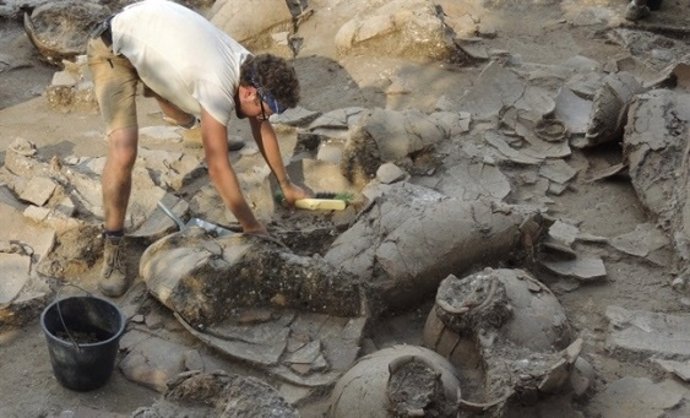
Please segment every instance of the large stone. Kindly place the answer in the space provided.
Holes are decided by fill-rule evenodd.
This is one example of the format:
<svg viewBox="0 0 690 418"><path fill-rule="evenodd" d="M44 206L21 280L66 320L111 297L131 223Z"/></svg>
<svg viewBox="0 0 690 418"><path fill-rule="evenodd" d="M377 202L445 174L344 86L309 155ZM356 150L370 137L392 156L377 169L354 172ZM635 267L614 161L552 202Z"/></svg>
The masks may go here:
<svg viewBox="0 0 690 418"><path fill-rule="evenodd" d="M90 31L94 25L109 15L111 11L108 7L94 2L90 2L70 0L61 0L54 2L49 2L36 8L29 14L24 14L24 26L29 38L44 59L51 64L58 65L65 59L72 59L78 55L85 53L87 41Z"/></svg>
<svg viewBox="0 0 690 418"><path fill-rule="evenodd" d="M338 52L341 56L365 50L369 54L385 56L396 56L425 61L444 59L449 57L456 49L453 39L453 31L444 21L442 8L428 0L394 0L375 10L356 16L341 27L335 37L335 44Z"/></svg>
<svg viewBox="0 0 690 418"><path fill-rule="evenodd" d="M252 19L246 19L247 3L241 0L220 0L215 3L211 11L211 22L223 30L236 40L251 49L257 49L268 46L272 43L271 34L279 32L292 31L292 16L284 0L259 0L252 4L253 10L260 10L262 13L255 13Z"/></svg>
<svg viewBox="0 0 690 418"><path fill-rule="evenodd" d="M690 336L690 316L686 314L669 314L636 310L630 310L616 306L607 306L606 315L610 324L610 329L607 344L612 352L623 355L630 355L636 358L653 356L677 360L690 359L690 345L686 344Z"/></svg>
<svg viewBox="0 0 690 418"><path fill-rule="evenodd" d="M690 399L690 394L687 389L677 382L670 380L666 380L656 383L647 378L626 376L608 385L605 390L599 393L591 400L587 409L589 416L597 416L603 418L645 418L678 417L685 416L688 411L687 404ZM674 413L680 412L681 416Z"/></svg>

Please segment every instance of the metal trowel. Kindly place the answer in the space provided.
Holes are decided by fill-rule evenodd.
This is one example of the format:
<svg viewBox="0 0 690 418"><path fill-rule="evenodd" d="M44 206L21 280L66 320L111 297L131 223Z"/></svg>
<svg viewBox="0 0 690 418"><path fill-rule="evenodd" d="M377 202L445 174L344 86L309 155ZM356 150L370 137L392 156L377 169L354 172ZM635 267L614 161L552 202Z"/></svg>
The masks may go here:
<svg viewBox="0 0 690 418"><path fill-rule="evenodd" d="M199 227L218 236L234 233L235 231L204 220L199 218L191 218L186 224L166 206L160 201L158 201L157 205L166 215L174 221L180 231L181 231L190 227L195 226Z"/></svg>

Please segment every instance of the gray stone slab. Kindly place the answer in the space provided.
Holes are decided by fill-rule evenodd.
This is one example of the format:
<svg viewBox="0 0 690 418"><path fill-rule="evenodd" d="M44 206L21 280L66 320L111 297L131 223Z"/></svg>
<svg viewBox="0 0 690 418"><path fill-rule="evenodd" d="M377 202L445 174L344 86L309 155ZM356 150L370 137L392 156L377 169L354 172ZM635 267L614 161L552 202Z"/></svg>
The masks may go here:
<svg viewBox="0 0 690 418"><path fill-rule="evenodd" d="M637 310L630 310L617 306L607 306L606 316L610 324L610 332L607 340L607 344L611 350L643 355L652 355L663 358L690 359L690 314L668 314Z"/></svg>
<svg viewBox="0 0 690 418"><path fill-rule="evenodd" d="M664 370L675 375L681 379L686 382L690 382L690 360L680 361L657 359L652 359L652 361L660 366Z"/></svg>
<svg viewBox="0 0 690 418"><path fill-rule="evenodd" d="M406 174L403 170L393 163L383 163L378 169L376 173L376 177L381 183L386 184L390 184L405 178Z"/></svg>
<svg viewBox="0 0 690 418"><path fill-rule="evenodd" d="M595 416L603 418L656 418L667 417L667 413L680 406L687 399L689 394L688 390L679 383L669 380L665 380L659 383L654 383L650 379L626 376L608 385L606 389L594 396L588 407L589 416Z"/></svg>
<svg viewBox="0 0 690 418"><path fill-rule="evenodd" d="M611 246L624 253L640 257L646 257L654 251L669 245L670 241L666 234L654 225L650 223L643 223L636 226L634 230L628 233L617 236L610 241Z"/></svg>
<svg viewBox="0 0 690 418"><path fill-rule="evenodd" d="M0 281L0 305L8 303L14 300L25 285L29 281L30 275L31 258L25 255L0 253L0 271L2 271L2 278Z"/></svg>
<svg viewBox="0 0 690 418"><path fill-rule="evenodd" d="M43 206L50 198L58 186L56 182L50 178L41 176L37 176L29 179L29 180L22 191L19 196L22 200L38 206Z"/></svg>
<svg viewBox="0 0 690 418"><path fill-rule="evenodd" d="M304 108L299 106L285 110L283 113L271 116L271 123L282 124L293 126L303 126L309 124L322 114L321 113Z"/></svg>

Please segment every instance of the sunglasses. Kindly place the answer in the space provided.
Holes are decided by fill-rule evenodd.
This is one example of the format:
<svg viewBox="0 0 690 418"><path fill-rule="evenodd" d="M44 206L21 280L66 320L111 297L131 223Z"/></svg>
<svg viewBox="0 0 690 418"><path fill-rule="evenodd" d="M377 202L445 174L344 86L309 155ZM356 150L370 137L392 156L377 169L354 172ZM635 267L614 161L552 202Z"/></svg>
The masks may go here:
<svg viewBox="0 0 690 418"><path fill-rule="evenodd" d="M282 113L285 109L266 88L258 81L258 76L257 78L255 73L251 78L252 83L256 89L259 96L261 103L262 117L265 121L266 116L265 112L264 103L266 103L271 111L272 114L278 114Z"/></svg>

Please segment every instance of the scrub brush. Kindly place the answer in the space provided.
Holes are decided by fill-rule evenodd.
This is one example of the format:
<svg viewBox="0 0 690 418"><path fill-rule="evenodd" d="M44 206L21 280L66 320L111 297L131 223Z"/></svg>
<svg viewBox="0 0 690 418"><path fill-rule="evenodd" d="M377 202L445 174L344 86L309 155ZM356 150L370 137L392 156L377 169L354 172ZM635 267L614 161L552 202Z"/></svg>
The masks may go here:
<svg viewBox="0 0 690 418"><path fill-rule="evenodd" d="M327 192L316 192L313 197L301 199L295 201L295 207L308 210L343 210L352 199L353 195L350 193L343 192L339 193ZM277 191L275 195L276 202L284 202L284 197L281 191Z"/></svg>

